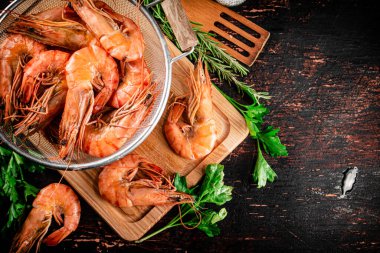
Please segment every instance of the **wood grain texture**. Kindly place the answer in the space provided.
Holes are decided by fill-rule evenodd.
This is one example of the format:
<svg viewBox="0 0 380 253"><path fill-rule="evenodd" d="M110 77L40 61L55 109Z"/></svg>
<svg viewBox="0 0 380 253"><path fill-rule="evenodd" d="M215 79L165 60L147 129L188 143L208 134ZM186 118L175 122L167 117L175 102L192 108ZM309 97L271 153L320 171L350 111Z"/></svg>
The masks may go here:
<svg viewBox="0 0 380 253"><path fill-rule="evenodd" d="M41 246L41 252L189 252L354 252L380 252L380 114L380 46L378 40L378 4L373 1L345 0L292 1L284 0L248 1L232 10L271 32L271 37L247 77L243 78L247 83L254 83L257 91L269 91L273 97L268 103L271 113L266 119L268 123L281 128L280 137L288 148L289 157L277 159L266 157L278 175L278 180L263 189L257 189L251 178L251 172L256 160L256 142L248 138L224 160L226 184L234 186L233 200L226 205L228 217L220 223L221 235L215 238L209 238L200 231L173 228L141 244L132 243L121 239L103 219L81 198L82 214L80 225L77 230L55 248ZM359 170L356 184L346 199L337 199L343 173L350 166L357 166ZM40 187L59 180L60 176L54 171L47 171L43 177L37 176L29 180ZM222 89L242 102L249 102L237 94L236 90L227 84L220 83ZM165 226L178 212L174 208L152 230ZM11 236L1 240L2 247L9 244ZM0 7L5 8L2 1Z"/></svg>
<svg viewBox="0 0 380 253"><path fill-rule="evenodd" d="M195 34L192 29L191 25L183 8L182 7L180 0L164 0L161 4L169 23L171 26L174 34L182 50L185 51L197 45L198 41Z"/></svg>
<svg viewBox="0 0 380 253"><path fill-rule="evenodd" d="M207 164L221 162L239 144L247 137L248 131L244 119L234 107L212 86L214 118L217 126L217 142L213 151L204 158L195 160L188 160L180 157L173 152L165 139L163 132L163 127L166 117L162 117L160 121L151 134L134 152L148 158L152 162L159 166L168 174L179 173L186 176L189 186L193 186L200 180L204 173L204 169ZM74 188L123 239L131 241L138 240L164 216L173 206L142 207L120 208L113 206L101 198L97 185L98 175L101 169L94 169L83 171L59 171L64 177ZM171 92L176 96L184 95L189 92L186 83L194 66L190 61L185 58L173 65L172 76L172 83ZM168 40L169 48L173 57L182 53Z"/></svg>
<svg viewBox="0 0 380 253"><path fill-rule="evenodd" d="M261 27L230 9L223 6L211 0L198 1L188 0L182 0L182 4L190 20L202 24L202 29L203 31L215 33L236 46L234 47L222 42L216 38L213 39L220 43L221 47L225 48L227 53L228 53L246 65L251 66L257 58L269 38L270 33ZM246 26L250 31L240 27L225 18L223 15L227 15L236 21L240 22L239 26ZM234 36L237 34L250 42L248 43ZM240 49L235 49L237 45ZM246 55L241 52L245 51Z"/></svg>

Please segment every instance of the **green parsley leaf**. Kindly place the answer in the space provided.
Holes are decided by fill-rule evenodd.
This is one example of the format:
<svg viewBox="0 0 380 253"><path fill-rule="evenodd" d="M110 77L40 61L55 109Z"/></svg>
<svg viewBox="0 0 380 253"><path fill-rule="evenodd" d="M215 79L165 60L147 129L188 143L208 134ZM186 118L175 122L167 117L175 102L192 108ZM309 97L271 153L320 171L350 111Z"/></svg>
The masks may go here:
<svg viewBox="0 0 380 253"><path fill-rule="evenodd" d="M280 139L277 135L279 131L279 129L274 129L272 126L268 126L267 128L258 134L258 139L260 140L263 145L265 151L273 157L282 156L287 156L288 154L286 147L281 143Z"/></svg>
<svg viewBox="0 0 380 253"><path fill-rule="evenodd" d="M1 146L0 147L0 156L9 156L13 153L12 152L5 148Z"/></svg>
<svg viewBox="0 0 380 253"><path fill-rule="evenodd" d="M15 161L19 166L24 164L24 158L19 155L18 154L14 152L13 155L15 159Z"/></svg>
<svg viewBox="0 0 380 253"><path fill-rule="evenodd" d="M4 219L0 219L0 225L2 234L5 235L11 233L11 229L15 230L22 223L22 219L30 208L28 203L31 199L29 198L36 196L38 189L24 180L23 173L29 173L35 171L42 171L45 167L32 163L16 153L9 150L4 147L0 146L0 165L1 169L0 176L0 194L1 214L5 216Z"/></svg>
<svg viewBox="0 0 380 253"><path fill-rule="evenodd" d="M263 156L263 155L260 148L260 144L258 142L258 155L255 166L254 170L253 177L254 182L257 182L258 186L258 188L264 187L265 186L267 181L272 182L274 181L277 176L275 172L272 169Z"/></svg>
<svg viewBox="0 0 380 253"><path fill-rule="evenodd" d="M201 221L197 220L197 217L189 223L194 226L198 224L197 229L198 229L204 232L207 236L212 237L216 236L220 234L220 229L217 224L220 220L221 221L226 218L227 214L227 209L223 208L218 212L209 209L202 213L202 217Z"/></svg>
<svg viewBox="0 0 380 253"><path fill-rule="evenodd" d="M199 194L200 198L199 200L202 204L209 203L215 204L220 206L224 204L232 199L232 191L233 187L224 185L224 171L223 173L224 166L219 164L211 164L206 167L204 180L201 186Z"/></svg>
<svg viewBox="0 0 380 253"><path fill-rule="evenodd" d="M189 188L187 186L186 177L181 177L178 173L175 175L174 182L174 186L175 186L177 191L189 194L191 194L191 192Z"/></svg>
<svg viewBox="0 0 380 253"><path fill-rule="evenodd" d="M24 183L22 183L24 187L24 195L25 201L27 201L29 196L35 197L39 191L39 189L34 186L30 184L25 181L22 182Z"/></svg>
<svg viewBox="0 0 380 253"><path fill-rule="evenodd" d="M42 173L45 169L45 167L39 164L36 164L31 162L27 162L25 167L27 167L28 171L32 173Z"/></svg>

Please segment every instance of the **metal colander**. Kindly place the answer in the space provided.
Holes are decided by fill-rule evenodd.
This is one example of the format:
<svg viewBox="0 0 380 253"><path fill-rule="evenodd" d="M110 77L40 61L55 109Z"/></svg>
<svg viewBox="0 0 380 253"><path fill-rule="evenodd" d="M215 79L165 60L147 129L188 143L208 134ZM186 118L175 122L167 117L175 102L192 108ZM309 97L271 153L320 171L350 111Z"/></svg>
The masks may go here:
<svg viewBox="0 0 380 253"><path fill-rule="evenodd" d="M132 1L122 1L102 0L119 13L127 16L136 22L142 31L145 43L145 50L144 55L147 64L153 74L153 80L158 83L156 89L158 95L151 112L142 124L133 137L126 142L118 151L111 155L103 158L94 157L81 152L75 152L70 161L64 160L58 158L59 146L46 138L40 132L28 137L22 136L14 137L10 129L4 126L0 126L0 136L2 140L16 152L34 161L55 169L62 169L77 170L100 167L110 163L121 158L132 151L148 137L158 122L165 108L169 96L171 80L171 66L173 62L189 54L193 48L179 56L171 59L164 37L157 23L151 16L147 9L143 7L136 7L136 2ZM24 1L14 1L6 8L0 16L0 44L7 37L6 30L16 19L13 15L8 15L12 12L20 14L34 14L54 7L63 6L66 2L54 0L26 0Z"/></svg>

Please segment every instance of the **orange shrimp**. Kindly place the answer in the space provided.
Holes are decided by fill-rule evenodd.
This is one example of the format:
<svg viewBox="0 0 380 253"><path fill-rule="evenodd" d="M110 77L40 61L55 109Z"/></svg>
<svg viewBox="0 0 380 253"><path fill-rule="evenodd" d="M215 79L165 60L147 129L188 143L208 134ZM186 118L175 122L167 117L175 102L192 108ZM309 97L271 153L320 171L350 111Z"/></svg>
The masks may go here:
<svg viewBox="0 0 380 253"><path fill-rule="evenodd" d="M65 68L66 64L70 57L71 54L57 50L49 50L39 54L30 61L25 65L23 78L19 92L19 96L24 103L28 103L32 98L32 96L37 94L37 91L40 86L35 84L49 85L58 83L65 79Z"/></svg>
<svg viewBox="0 0 380 253"><path fill-rule="evenodd" d="M75 21L69 20L68 19L57 21L55 17L48 17L54 20L49 20L37 15L31 15L27 16L19 16L19 20L12 24L7 30L10 32L16 33L28 36L44 44L55 46L71 50L78 50L88 45L94 41L94 38L91 32L86 29L83 25Z"/></svg>
<svg viewBox="0 0 380 253"><path fill-rule="evenodd" d="M63 222L63 227L55 231L42 241L49 246L54 246L58 244L77 228L80 219L81 209L79 199L71 188L63 184L53 183L42 189L38 194L33 203L33 207L22 227L20 232L16 236L11 247L10 252L29 252L37 240L37 252L42 240L48 231L53 217L59 225ZM62 213L64 216L64 222L62 218Z"/></svg>
<svg viewBox="0 0 380 253"><path fill-rule="evenodd" d="M124 36L126 38L130 41L130 45L128 51L128 56L123 58L124 61L128 62L136 60L140 60L143 56L144 48L145 48L143 36L141 30L133 20L129 18L114 11L112 8L102 1L97 0L93 2L97 8L101 10L117 24L120 30ZM108 43L113 43L111 39Z"/></svg>
<svg viewBox="0 0 380 253"><path fill-rule="evenodd" d="M19 109L22 111L27 111L24 119L14 126L16 130L14 134L18 135L28 130L31 134L40 129L42 129L53 120L55 116L63 110L67 91L67 86L65 72L65 67L67 62L70 57L70 54L57 50L50 50L41 53L28 62L24 69L24 75L20 89L19 96L25 103L29 103L31 99L32 101L29 106Z"/></svg>
<svg viewBox="0 0 380 253"><path fill-rule="evenodd" d="M18 85L21 80L22 76L22 70L25 64L33 57L44 51L45 51L45 46L25 36L19 35L11 35L6 38L0 46L0 94L1 100L0 104L2 104L5 106L3 114L4 117L10 116L13 112L13 106L11 103L11 92L12 86Z"/></svg>
<svg viewBox="0 0 380 253"><path fill-rule="evenodd" d="M122 145L124 145L127 140L130 139L140 126L143 121L150 112L156 96L151 94L151 89L147 88L140 93L136 93L134 98L128 103L101 119L102 122L106 122L106 124L98 126L93 124L87 126L85 132L85 136L83 139L83 150L89 154L98 157L105 157L119 150Z"/></svg>
<svg viewBox="0 0 380 253"><path fill-rule="evenodd" d="M37 18L53 21L63 21L64 14L67 7L67 4L65 7L59 6L61 7L56 7L34 14L34 16L39 17Z"/></svg>
<svg viewBox="0 0 380 253"><path fill-rule="evenodd" d="M69 1L74 9L99 41L103 48L113 57L122 61L133 61L142 57L144 47L142 35L139 28L133 21L114 12L100 3L101 7L100 10L92 0L69 0ZM118 23L115 17L123 18L122 23Z"/></svg>
<svg viewBox="0 0 380 253"><path fill-rule="evenodd" d="M217 137L215 120L213 118L213 114L211 92L211 82L207 68L203 71L203 63L199 60L194 72L191 76L189 87L190 87L190 97L187 99L181 98L177 98L170 109L169 115L164 125L164 131L167 141L175 152L181 156L188 159L197 159L205 156L211 152L215 145ZM187 116L188 122L186 122L181 118L186 108L187 110Z"/></svg>
<svg viewBox="0 0 380 253"><path fill-rule="evenodd" d="M108 5L101 1L95 1L95 6L103 11L118 24L123 34L133 42L129 50L130 58L121 62L121 75L123 79L121 83L111 99L111 105L115 108L119 108L129 101L136 92L140 92L146 86L151 83L151 74L142 55L143 55L144 46L142 34L138 26L130 19L116 12Z"/></svg>
<svg viewBox="0 0 380 253"><path fill-rule="evenodd" d="M169 180L163 173L162 169L148 161L144 158L138 155L131 154L105 167L104 168L99 175L98 184L100 195L113 205L120 207L125 207L149 205L179 204L186 203L191 203L195 200L189 195L184 193L178 192Z"/></svg>
<svg viewBox="0 0 380 253"><path fill-rule="evenodd" d="M79 22L77 23L82 23L82 21L80 18L70 6L68 2L65 6L60 6L45 10L36 14L33 14L30 16L37 17L42 20L57 21L65 21L69 20Z"/></svg>
<svg viewBox="0 0 380 253"><path fill-rule="evenodd" d="M91 45L75 52L70 58L66 66L66 77L68 89L65 106L60 126L59 135L61 144L60 157L63 158L72 153L77 143L77 139L81 143L86 125L89 121L92 114L100 111L105 105L118 85L119 79L117 64L103 49L95 45ZM94 100L94 94L93 87L99 91Z"/></svg>
<svg viewBox="0 0 380 253"><path fill-rule="evenodd" d="M132 62L125 62L122 67L125 73L122 73L123 79L116 91L111 98L111 105L115 108L119 108L130 101L136 92L139 92L151 83L151 76L150 71L147 67L145 62L142 58L141 60L137 60Z"/></svg>

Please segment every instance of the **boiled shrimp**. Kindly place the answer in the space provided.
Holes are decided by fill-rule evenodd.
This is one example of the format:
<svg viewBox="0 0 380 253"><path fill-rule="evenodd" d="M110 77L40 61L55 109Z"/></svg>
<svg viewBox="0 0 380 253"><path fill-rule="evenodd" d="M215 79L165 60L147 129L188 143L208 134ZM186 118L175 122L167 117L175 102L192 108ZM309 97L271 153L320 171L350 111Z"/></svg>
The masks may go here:
<svg viewBox="0 0 380 253"><path fill-rule="evenodd" d="M99 112L105 105L118 85L119 77L117 65L113 59L101 48L95 45L91 45L75 52L70 58L66 66L66 78L68 87L68 91L59 131L59 137L61 144L60 157L63 158L72 153L77 144L82 142L85 127L93 113ZM94 100L94 95L93 86L98 93Z"/></svg>
<svg viewBox="0 0 380 253"><path fill-rule="evenodd" d="M113 57L122 61L133 61L142 57L144 46L140 30L136 24L131 20L123 16L123 22L118 22L115 17L121 18L122 16L110 10L102 4L101 8L100 10L92 0L69 0L69 1L74 9L99 41L103 48Z"/></svg>
<svg viewBox="0 0 380 253"><path fill-rule="evenodd" d="M53 120L55 116L62 111L64 107L67 90L65 71L66 64L70 57L70 54L57 50L50 50L41 53L27 63L24 69L24 74L18 97L23 100L25 104L30 102L30 105L20 109L22 111L27 111L27 112L22 121L15 125L15 135L18 135L28 130L30 134L40 129L42 129Z"/></svg>
<svg viewBox="0 0 380 253"><path fill-rule="evenodd" d="M35 243L37 242L37 252L42 241L49 246L54 246L58 244L77 228L79 223L81 210L80 203L77 196L71 188L62 184L54 183L47 186L40 191L34 201L32 209L25 221L20 231L16 236L11 247L10 252L29 252ZM52 220L52 216L59 225L63 222L63 227L55 231L44 239L42 238L46 235ZM62 214L65 216L63 221Z"/></svg>
<svg viewBox="0 0 380 253"><path fill-rule="evenodd" d="M83 23L81 19L80 18L70 6L68 2L67 4L63 5L65 6L56 7L49 9L43 11L36 14L32 14L32 16L37 17L42 20L57 21L65 21L69 20L71 21L75 21L79 23Z"/></svg>
<svg viewBox="0 0 380 253"><path fill-rule="evenodd" d="M67 19L56 21L57 17L51 17L44 15L54 20L45 19L37 15L30 15L28 16L19 16L19 20L12 24L7 30L10 32L16 33L28 36L44 44L72 50L78 50L91 44L95 39L90 31L89 31L81 24L75 21Z"/></svg>
<svg viewBox="0 0 380 253"><path fill-rule="evenodd" d="M211 93L211 82L207 68L203 71L203 65L200 59L191 77L189 85L190 89L190 94L189 98L185 98L181 97L176 99L172 105L167 119L164 125L164 131L167 141L175 152L181 156L188 159L197 159L203 157L211 152L215 145L217 137L215 120L213 118L213 113ZM187 113L186 118L182 117L186 109Z"/></svg>
<svg viewBox="0 0 380 253"><path fill-rule="evenodd" d="M70 58L70 54L68 53L57 50L49 50L39 54L30 61L26 65L24 69L24 73L22 83L19 92L19 96L24 103L28 103L37 92L39 88L39 84L44 85L53 85L65 79L65 70L66 64Z"/></svg>
<svg viewBox="0 0 380 253"><path fill-rule="evenodd" d="M21 80L22 76L22 71L25 65L30 59L44 51L45 51L45 46L39 43L34 40L22 35L11 35L6 38L0 46L0 94L1 100L0 104L4 105L3 117L9 117L13 112L14 109L11 103L11 92L12 86L17 86Z"/></svg>
<svg viewBox="0 0 380 253"><path fill-rule="evenodd" d="M111 99L111 105L115 108L119 108L130 100L136 92L140 92L146 86L151 83L151 74L142 55L144 48L144 46L142 34L138 26L130 19L116 12L109 6L102 1L95 1L95 6L103 11L118 24L125 37L133 41L129 50L130 57L128 59L121 62L121 75L123 78L121 83Z"/></svg>
<svg viewBox="0 0 380 253"><path fill-rule="evenodd" d="M29 112L24 115L21 121L14 125L14 134L15 136L23 134L31 135L39 130L43 129L51 123L57 115L58 115L63 111L67 92L67 88L66 81L62 80L63 81L47 89L40 98L30 105L27 109Z"/></svg>
<svg viewBox="0 0 380 253"><path fill-rule="evenodd" d="M130 43L127 57L124 57L123 61L129 62L138 60L138 61L142 59L145 46L144 45L144 41L142 33L140 29L135 22L131 19L114 11L112 8L102 1L97 0L93 2L97 8L102 11L116 23L124 36ZM113 43L112 40L108 43Z"/></svg>
<svg viewBox="0 0 380 253"><path fill-rule="evenodd" d="M102 118L100 124L89 124L86 128L83 140L83 150L89 154L98 157L104 157L110 155L120 149L133 135L141 126L141 124L150 112L156 96L151 91L154 86L148 87L137 94L135 96L130 102L126 104Z"/></svg>
<svg viewBox="0 0 380 253"><path fill-rule="evenodd" d="M184 193L178 192L169 180L163 173L162 169L148 161L144 158L138 155L131 154L105 167L104 168L99 175L98 184L100 195L113 205L120 207L125 207L149 205L179 204L186 203L193 203L193 198L189 195Z"/></svg>
<svg viewBox="0 0 380 253"><path fill-rule="evenodd" d="M63 21L64 17L65 9L69 6L65 5L67 6L62 6L56 7L45 10L33 15L39 18L44 20L57 21Z"/></svg>
<svg viewBox="0 0 380 253"><path fill-rule="evenodd" d="M150 71L147 67L145 62L142 58L141 60L137 60L132 62L125 62L122 66L123 73L121 74L123 77L122 81L116 91L113 95L111 99L111 105L115 108L119 108L130 101L137 92L139 92L151 83L151 76Z"/></svg>

